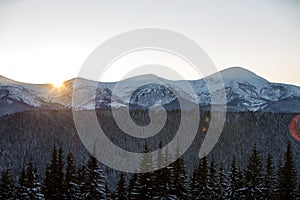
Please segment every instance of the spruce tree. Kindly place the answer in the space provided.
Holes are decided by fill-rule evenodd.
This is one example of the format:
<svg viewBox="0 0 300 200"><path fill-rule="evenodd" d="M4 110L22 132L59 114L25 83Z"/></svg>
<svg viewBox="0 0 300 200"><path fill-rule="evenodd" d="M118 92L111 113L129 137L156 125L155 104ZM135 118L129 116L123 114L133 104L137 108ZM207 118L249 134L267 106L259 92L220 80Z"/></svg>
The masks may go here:
<svg viewBox="0 0 300 200"><path fill-rule="evenodd" d="M126 194L125 183L124 174L122 173L120 173L119 178L119 182L118 180L116 191L117 189L117 200L125 200L126 198Z"/></svg>
<svg viewBox="0 0 300 200"><path fill-rule="evenodd" d="M78 191L77 190L79 189L77 181L76 172L76 168L74 160L74 157L72 153L69 153L67 156L66 174L65 176L64 183L65 191L65 195L67 200L72 200L77 198L79 196L77 195Z"/></svg>
<svg viewBox="0 0 300 200"><path fill-rule="evenodd" d="M245 179L245 186L244 195L245 195L247 199L262 199L263 197L264 192L263 181L263 173L261 157L259 152L256 147L256 145L255 144L248 162L247 167L244 173Z"/></svg>
<svg viewBox="0 0 300 200"><path fill-rule="evenodd" d="M287 149L285 155L285 162L283 166L279 168L278 172L279 184L278 192L280 200L281 199L290 200L295 198L296 196L297 182L297 175L293 158L291 143L289 142L287 146Z"/></svg>
<svg viewBox="0 0 300 200"><path fill-rule="evenodd" d="M192 175L190 179L189 192L189 198L192 199L198 199L200 198L199 183L199 176L198 167L195 167L195 168Z"/></svg>
<svg viewBox="0 0 300 200"><path fill-rule="evenodd" d="M241 199L241 191L243 188L243 180L242 173L236 164L235 158L233 158L232 161L230 170L228 174L228 185L226 189L226 198L224 199L232 199L234 200Z"/></svg>
<svg viewBox="0 0 300 200"><path fill-rule="evenodd" d="M22 169L20 176L18 180L18 189L17 187L18 191L17 194L19 199L26 199L27 195L28 197L26 185L27 176L26 178L26 173L25 169Z"/></svg>
<svg viewBox="0 0 300 200"><path fill-rule="evenodd" d="M42 185L39 179L39 175L36 168L33 167L33 163L30 161L26 170L26 174L25 187L27 191L27 198L24 199L26 199L39 200L44 199L44 195L42 193Z"/></svg>
<svg viewBox="0 0 300 200"><path fill-rule="evenodd" d="M174 186L175 190L171 192L174 196L175 194L176 199L186 199L188 198L187 183L187 178L184 161L182 157L180 157L179 156L179 151L177 146L176 153L176 157L179 157L172 165L174 170Z"/></svg>
<svg viewBox="0 0 300 200"><path fill-rule="evenodd" d="M272 154L268 154L267 162L265 168L265 173L263 181L265 190L264 193L265 198L268 199L277 199L276 195L275 197L276 187L277 181L274 169L273 160L273 159L271 155Z"/></svg>
<svg viewBox="0 0 300 200"><path fill-rule="evenodd" d="M195 199L204 200L208 198L209 198L208 178L208 172L207 157L205 156L200 160L199 164L195 169L192 176L191 180L190 189L190 198Z"/></svg>
<svg viewBox="0 0 300 200"><path fill-rule="evenodd" d="M58 151L58 162L57 179L58 191L58 195L60 198L58 199L64 199L64 193L65 195L64 186L64 160L62 147L60 147Z"/></svg>
<svg viewBox="0 0 300 200"><path fill-rule="evenodd" d="M77 199L84 199L85 191L86 175L87 177L86 173L86 169L85 165L79 167L77 172L77 176L76 180L77 178L76 193Z"/></svg>
<svg viewBox="0 0 300 200"><path fill-rule="evenodd" d="M228 183L226 175L223 168L223 164L221 163L219 170L218 181L217 193L219 198L217 199L225 199L227 195L226 192L226 188L228 187Z"/></svg>
<svg viewBox="0 0 300 200"><path fill-rule="evenodd" d="M112 196L108 183L106 183L105 186L105 190L104 199L108 200L112 200L113 199Z"/></svg>
<svg viewBox="0 0 300 200"><path fill-rule="evenodd" d="M54 147L52 153L51 160L50 164L46 167L46 176L44 182L44 189L43 191L46 199L52 200L60 200L64 199L63 193L64 195L63 184L64 179L63 166L63 153L61 147L58 152L55 146Z"/></svg>
<svg viewBox="0 0 300 200"><path fill-rule="evenodd" d="M12 179L10 171L8 169L6 170L1 172L0 192L0 199L10 200L15 199L15 196L14 183Z"/></svg>
<svg viewBox="0 0 300 200"><path fill-rule="evenodd" d="M138 190L138 194L137 198L140 199L152 199L154 194L153 193L153 173L149 172L145 172L143 173L139 173L138 175L138 179L136 187L138 187L136 189ZM154 168L152 161L152 157L151 154L146 154L150 152L149 151L147 144L145 144L143 154L144 152L140 165L140 171L152 171Z"/></svg>
<svg viewBox="0 0 300 200"><path fill-rule="evenodd" d="M86 178L84 186L84 196L86 199L87 200L100 199L104 199L105 193L105 185L106 179L104 175L103 171L99 166L97 160L94 156L91 155L88 162L87 167Z"/></svg>
<svg viewBox="0 0 300 200"><path fill-rule="evenodd" d="M156 160L155 162L155 166L153 174L153 199L160 199L164 196L166 185L165 177L164 175L165 169L161 169L164 165L164 157L162 151L162 143L160 140L159 145L159 147Z"/></svg>
<svg viewBox="0 0 300 200"><path fill-rule="evenodd" d="M219 199L218 193L219 191L218 179L216 167L216 164L212 158L212 160L209 168L208 181L208 190L209 194L208 195L208 199Z"/></svg>
<svg viewBox="0 0 300 200"><path fill-rule="evenodd" d="M138 198L138 192L139 194L138 188L139 188L137 184L138 184L138 175L139 174L136 173L132 174L132 175L128 185L127 192L127 197L128 199L137 200Z"/></svg>
<svg viewBox="0 0 300 200"><path fill-rule="evenodd" d="M167 166L162 169L163 171L164 181L163 179L164 185L164 191L162 200L163 199L176 199L176 195L175 193L177 189L176 186L176 178L178 177L175 177L174 165L173 164L169 164L172 158L168 148L167 146L163 155L164 165L165 166Z"/></svg>
<svg viewBox="0 0 300 200"><path fill-rule="evenodd" d="M157 168L159 167L166 166L152 173L154 178L153 179L153 184L154 182L153 189L153 199L171 199L176 197L176 186L175 179L176 179L173 165L169 165L171 157L171 156L167 147L165 151L166 152L162 152L162 143L160 143L159 146L158 154L156 164Z"/></svg>

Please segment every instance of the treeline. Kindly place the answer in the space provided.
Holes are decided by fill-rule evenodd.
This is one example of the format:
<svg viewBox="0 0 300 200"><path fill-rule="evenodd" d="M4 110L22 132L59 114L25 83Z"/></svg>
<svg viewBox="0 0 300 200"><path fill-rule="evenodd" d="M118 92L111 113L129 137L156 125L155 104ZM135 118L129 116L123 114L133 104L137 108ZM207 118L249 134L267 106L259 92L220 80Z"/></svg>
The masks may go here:
<svg viewBox="0 0 300 200"><path fill-rule="evenodd" d="M292 145L288 143L286 151L281 160L275 164L270 153L265 161L263 159L255 144L245 169L241 169L233 157L230 169L226 173L222 166L224 165L215 163L213 159L209 162L206 156L200 160L191 177L187 175L184 161L181 157L176 161L167 167L157 170L157 166L164 166L167 161L171 158L171 154L167 149L164 153L160 150L155 161L146 153L140 164L141 170L156 170L153 172L149 173L129 174L119 173L119 179L115 187L111 186L103 170L103 166L99 165L95 157L90 156L86 165L76 166L73 154L70 152L65 157L62 148L58 149L54 146L51 156L50 163L46 166L44 176L40 176L31 160L26 167L20 174L15 184L9 169L2 171L0 185L0 199L34 199L67 200L84 199L88 200L97 199L116 199L120 200L133 199L197 199L202 200L211 199L215 200L228 199L280 199L284 200L295 199L300 199L300 190L293 155ZM150 152L146 144L144 150L145 153ZM163 146L160 142L159 149Z"/></svg>

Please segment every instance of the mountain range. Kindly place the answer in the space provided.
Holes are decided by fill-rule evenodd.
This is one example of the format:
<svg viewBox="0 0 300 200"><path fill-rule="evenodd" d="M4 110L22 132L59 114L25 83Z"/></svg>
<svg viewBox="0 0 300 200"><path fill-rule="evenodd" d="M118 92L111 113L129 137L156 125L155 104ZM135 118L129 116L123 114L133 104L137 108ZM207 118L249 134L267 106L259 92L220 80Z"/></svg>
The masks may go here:
<svg viewBox="0 0 300 200"><path fill-rule="evenodd" d="M88 80L81 78L72 79L64 82L62 88L57 88L50 84L29 84L19 82L0 76L0 115L10 114L30 110L51 110L70 109L83 110L117 108L129 106L140 109L146 109L152 106L161 105L168 109L179 109L178 98L195 105L199 105L203 109L209 109L211 105L211 94L216 94L225 89L226 97L226 110L232 112L244 112L248 111L257 112L296 113L300 113L300 87L279 83L272 83L250 71L239 67L233 67L220 71L224 84L224 88L217 87L218 81L212 91L208 90L205 80L212 80L209 82L214 84L215 75L208 76L204 79L188 81L197 96L184 89L184 81L174 81L168 80L152 75L146 75L123 80L119 82L105 83ZM118 84L122 89L123 93L119 95L118 93L113 97L114 101L111 101L114 87ZM78 95L76 101L72 103L72 99L74 90ZM152 80L159 80L159 84ZM74 87L76 83L76 90Z"/></svg>

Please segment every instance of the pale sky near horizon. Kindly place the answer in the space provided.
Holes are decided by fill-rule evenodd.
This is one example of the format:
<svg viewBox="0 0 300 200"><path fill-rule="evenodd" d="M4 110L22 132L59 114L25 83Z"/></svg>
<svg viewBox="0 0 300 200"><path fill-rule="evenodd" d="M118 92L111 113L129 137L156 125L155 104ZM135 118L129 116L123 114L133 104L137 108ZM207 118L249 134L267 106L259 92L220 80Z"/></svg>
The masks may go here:
<svg viewBox="0 0 300 200"><path fill-rule="evenodd" d="M219 70L235 66L241 66L263 77L272 82L278 82L300 85L300 0L246 0L242 1L226 0L209 1L145 0L141 1L135 0L112 0L108 1L94 0L80 1L74 0L54 1L38 0L0 0L0 75L19 81L33 83L57 83L77 76L80 68L87 57L96 47L111 37L127 31L141 28L152 27L172 30L187 36L199 44L207 53ZM106 81L116 81L123 70L115 70L106 76ZM151 62L151 57L146 59L144 55L137 55L133 58ZM201 78L192 73L186 73L189 79ZM175 60L172 64L181 66L181 62ZM158 63L160 57L152 54Z"/></svg>

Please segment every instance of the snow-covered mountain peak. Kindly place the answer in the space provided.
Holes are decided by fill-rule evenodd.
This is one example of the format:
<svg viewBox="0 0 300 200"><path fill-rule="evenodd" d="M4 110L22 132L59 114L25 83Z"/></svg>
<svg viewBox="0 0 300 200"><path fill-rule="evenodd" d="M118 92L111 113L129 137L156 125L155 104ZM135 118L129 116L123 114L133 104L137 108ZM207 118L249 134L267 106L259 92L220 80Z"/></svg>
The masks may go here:
<svg viewBox="0 0 300 200"><path fill-rule="evenodd" d="M269 82L265 79L246 69L239 67L233 67L221 71L220 73L222 77L225 81L242 80L246 81L251 80L249 81L254 80L266 83L268 83Z"/></svg>
<svg viewBox="0 0 300 200"><path fill-rule="evenodd" d="M9 113L13 113L33 109L59 109L63 108L72 109L86 109L120 107L131 105L141 107L148 107L155 104L160 104L172 109L179 109L176 98L204 107L208 107L211 103L211 95L217 96L223 92L226 92L226 102L228 111L256 111L273 110L278 111L278 107L283 108L279 111L291 112L300 111L300 107L297 109L289 107L291 101L295 104L300 101L300 87L276 83L272 83L250 71L239 67L233 67L220 72L224 83L224 89L217 73L203 79L191 81L173 81L149 74L126 79L119 82L98 82L81 78L76 78L65 81L63 88L56 88L49 84L29 84L19 82L0 76L0 115ZM75 107L72 100L75 93L78 96ZM192 90L187 89L186 84L192 86Z"/></svg>
<svg viewBox="0 0 300 200"><path fill-rule="evenodd" d="M135 76L137 77L132 77L125 79L124 79L120 82L127 83L134 83L151 82L160 81L164 81L166 80L158 76L151 74L144 74L146 75Z"/></svg>

